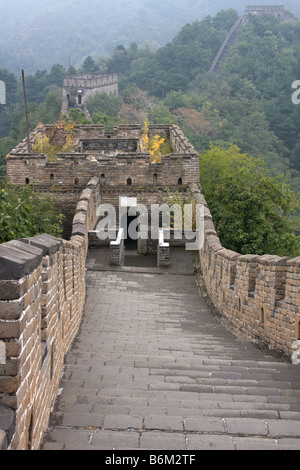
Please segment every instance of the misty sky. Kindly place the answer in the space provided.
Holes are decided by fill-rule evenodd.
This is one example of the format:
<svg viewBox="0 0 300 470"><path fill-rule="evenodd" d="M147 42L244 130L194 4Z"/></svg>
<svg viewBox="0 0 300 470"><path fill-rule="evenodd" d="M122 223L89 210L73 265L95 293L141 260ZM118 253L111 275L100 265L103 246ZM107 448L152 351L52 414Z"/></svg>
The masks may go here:
<svg viewBox="0 0 300 470"><path fill-rule="evenodd" d="M31 73L38 69L48 69L57 62L66 67L71 56L72 64L77 67L88 54L93 57L108 56L118 44L127 46L133 42L143 46L147 44L153 49L163 46L174 38L185 24L200 20L209 15L214 16L223 9L234 8L241 16L246 5L283 5L295 15L300 18L300 0L279 0L247 0L243 1L229 0L68 0L10 0L0 0L0 16L1 20L0 39L0 68L6 68L15 73L24 67Z"/></svg>

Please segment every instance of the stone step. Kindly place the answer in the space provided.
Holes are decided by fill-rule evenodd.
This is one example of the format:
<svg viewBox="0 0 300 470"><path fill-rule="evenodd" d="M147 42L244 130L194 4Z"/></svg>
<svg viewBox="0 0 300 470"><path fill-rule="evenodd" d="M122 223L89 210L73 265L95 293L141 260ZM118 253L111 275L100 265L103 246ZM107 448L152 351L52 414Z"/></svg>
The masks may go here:
<svg viewBox="0 0 300 470"><path fill-rule="evenodd" d="M281 439L281 448L300 447L300 383L299 368L283 361L270 351L263 351L235 337L223 327L207 308L200 297L192 277L184 276L171 276L139 275L127 273L101 274L89 292L85 318L78 336L66 358L64 376L59 386L64 390L58 399L51 420L53 426L45 445L54 446L52 439L56 439L58 448L65 430L65 449L73 445L71 441L81 439L80 446L87 436L83 432L90 432L87 441L90 447L109 448L153 448L174 449L175 444L184 449L200 449L208 447L237 448L249 447L278 448Z"/></svg>

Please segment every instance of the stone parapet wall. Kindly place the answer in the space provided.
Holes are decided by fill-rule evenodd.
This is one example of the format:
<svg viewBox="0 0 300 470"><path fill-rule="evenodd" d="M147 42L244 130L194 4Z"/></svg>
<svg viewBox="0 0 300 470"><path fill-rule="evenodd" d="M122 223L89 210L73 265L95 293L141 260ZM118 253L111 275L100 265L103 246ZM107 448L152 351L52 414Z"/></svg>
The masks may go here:
<svg viewBox="0 0 300 470"><path fill-rule="evenodd" d="M170 130L170 138L171 144L174 149L176 153L185 154L193 154L197 153L195 149L186 137L180 128L179 126L173 125Z"/></svg>
<svg viewBox="0 0 300 470"><path fill-rule="evenodd" d="M67 113L69 109L83 105L87 97L95 94L96 93L105 93L111 95L118 95L118 78L117 74L99 74L92 73L88 74L83 74L71 76L64 79L62 91L62 113Z"/></svg>
<svg viewBox="0 0 300 470"><path fill-rule="evenodd" d="M124 230L122 227L118 232L116 241L110 241L109 252L109 261L111 265L118 266L122 266L124 262Z"/></svg>
<svg viewBox="0 0 300 470"><path fill-rule="evenodd" d="M157 247L157 266L169 266L170 264L170 244L165 242L164 239L164 232L162 228L160 231L159 229L159 237Z"/></svg>
<svg viewBox="0 0 300 470"><path fill-rule="evenodd" d="M0 409L14 411L14 429L6 433L4 440L10 450L38 449L49 420L50 413L56 398L65 355L72 343L80 325L85 301L85 278L88 231L94 226L99 193L99 179L93 178L82 193L78 202L74 219L72 236L69 241L45 235L13 241L0 245L0 341L1 349L4 353L0 358Z"/></svg>
<svg viewBox="0 0 300 470"><path fill-rule="evenodd" d="M300 339L300 257L292 259L270 255L243 255L226 249L222 246L215 230L212 217L207 206L205 210L204 235L204 247L199 251L200 261L200 271L199 278L210 300L223 318L225 324L237 334L256 342L265 343L269 348L278 350L290 356L294 353L293 343ZM193 186L192 189L199 204L206 204L201 192Z"/></svg>
<svg viewBox="0 0 300 470"><path fill-rule="evenodd" d="M70 76L64 79L64 87L77 87L94 88L101 87L112 84L118 83L118 78L117 74L102 74L89 73L85 74L78 74L74 76Z"/></svg>
<svg viewBox="0 0 300 470"><path fill-rule="evenodd" d="M58 154L56 161L49 161L48 155L42 154L28 153L25 139L7 155L7 175L11 183L18 185L33 184L37 190L48 191L59 194L83 189L93 176L100 177L102 186L109 187L128 186L129 182L132 187L136 188L149 186L157 187L161 184L165 187L183 185L198 182L199 170L199 156L182 132L177 126L149 126L150 136L158 135L170 139L173 152L169 155L163 155L160 163L151 163L149 154L133 150L126 151L132 147L139 147L138 142L142 135L142 130L140 126L120 126L114 129L111 139L107 137L103 126L78 126L73 130L76 144L72 152ZM44 126L34 131L30 136L31 146L33 144L36 134L47 135L51 132L51 126ZM106 153L105 146L112 151L112 153ZM94 146L100 147L95 151ZM88 147L94 148L89 152ZM87 146L87 151L82 150Z"/></svg>
<svg viewBox="0 0 300 470"><path fill-rule="evenodd" d="M52 190L53 194L75 190L79 187L84 188L92 176L96 173L106 187L128 186L129 178L131 187L146 186L177 186L180 178L183 185L195 181L198 173L198 155L190 155L174 154L162 157L162 163L150 163L148 154L129 154L97 159L91 156L73 153L59 155L56 163L48 162L47 157L42 155L34 157L30 156L8 157L7 162L7 176L12 183L17 185L32 184L38 190L48 191Z"/></svg>

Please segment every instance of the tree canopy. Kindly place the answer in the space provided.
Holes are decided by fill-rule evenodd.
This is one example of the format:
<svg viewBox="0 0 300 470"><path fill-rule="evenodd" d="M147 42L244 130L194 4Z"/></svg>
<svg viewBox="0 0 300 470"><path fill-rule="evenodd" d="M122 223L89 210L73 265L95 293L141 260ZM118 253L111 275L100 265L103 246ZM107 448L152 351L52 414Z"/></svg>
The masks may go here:
<svg viewBox="0 0 300 470"><path fill-rule="evenodd" d="M201 155L200 161L201 183L203 192L213 217L217 232L223 245L227 248L243 254L275 254L283 256L295 256L300 250L300 238L295 235L295 213L300 207L299 202L290 187L280 176L274 177L270 176L262 159L251 157L241 153L237 146L232 146L227 150L212 146L208 151Z"/></svg>
<svg viewBox="0 0 300 470"><path fill-rule="evenodd" d="M45 233L55 236L60 236L62 233L62 222L64 217L55 204L55 199L47 195L42 196L33 190L29 185L16 188L16 187L3 181L0 185L0 243L20 238L33 236Z"/></svg>

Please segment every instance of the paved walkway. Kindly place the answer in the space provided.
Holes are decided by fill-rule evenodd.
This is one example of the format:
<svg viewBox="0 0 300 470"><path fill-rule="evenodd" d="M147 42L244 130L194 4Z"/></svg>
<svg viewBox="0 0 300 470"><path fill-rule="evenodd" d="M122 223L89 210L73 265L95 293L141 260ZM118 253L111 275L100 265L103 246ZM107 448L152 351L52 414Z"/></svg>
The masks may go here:
<svg viewBox="0 0 300 470"><path fill-rule="evenodd" d="M105 258L98 249L89 254L87 277L87 299L84 318L79 334L66 358L65 370L59 394L42 449L49 450L97 450L101 449L120 450L144 449L159 450L197 450L216 449L221 450L300 449L300 367L283 362L232 336L212 314L199 294L193 273L191 254L178 249L170 271L149 266L110 270L101 264Z"/></svg>

